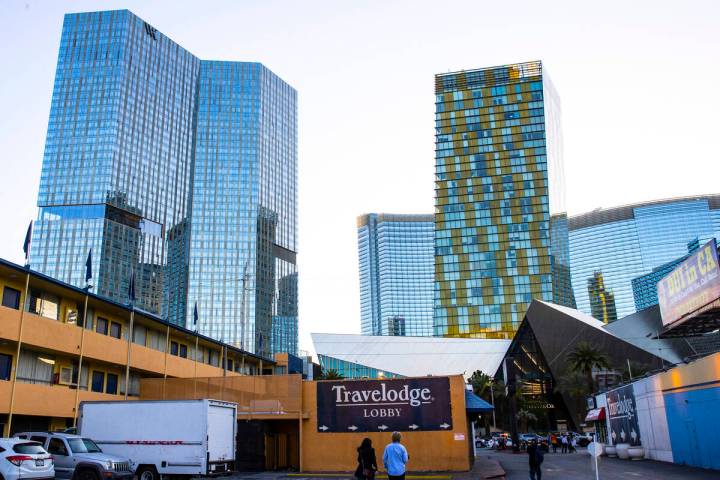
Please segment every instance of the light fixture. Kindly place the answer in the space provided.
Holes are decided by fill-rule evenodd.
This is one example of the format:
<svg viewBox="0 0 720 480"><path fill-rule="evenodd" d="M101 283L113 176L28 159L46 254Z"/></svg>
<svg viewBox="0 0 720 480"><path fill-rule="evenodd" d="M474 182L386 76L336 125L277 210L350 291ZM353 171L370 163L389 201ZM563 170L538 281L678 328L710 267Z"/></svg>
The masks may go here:
<svg viewBox="0 0 720 480"><path fill-rule="evenodd" d="M40 361L50 365L54 365L55 364L55 360L43 357L38 357L38 361L39 359Z"/></svg>

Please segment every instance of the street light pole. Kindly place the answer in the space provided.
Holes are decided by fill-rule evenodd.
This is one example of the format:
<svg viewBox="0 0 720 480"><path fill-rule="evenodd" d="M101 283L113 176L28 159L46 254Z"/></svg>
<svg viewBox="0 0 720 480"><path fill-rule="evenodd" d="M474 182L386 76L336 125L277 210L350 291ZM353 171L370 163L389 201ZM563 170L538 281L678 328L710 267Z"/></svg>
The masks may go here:
<svg viewBox="0 0 720 480"><path fill-rule="evenodd" d="M496 423L496 417L494 400L494 396L493 385L491 381L490 385L491 397L491 403L493 407L492 415L493 419L493 428L497 430Z"/></svg>

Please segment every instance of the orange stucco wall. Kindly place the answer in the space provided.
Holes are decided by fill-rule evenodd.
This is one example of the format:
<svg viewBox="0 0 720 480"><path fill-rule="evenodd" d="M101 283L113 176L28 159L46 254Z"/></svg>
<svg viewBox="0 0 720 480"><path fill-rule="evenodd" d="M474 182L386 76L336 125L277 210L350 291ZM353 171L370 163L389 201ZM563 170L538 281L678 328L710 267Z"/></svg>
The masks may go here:
<svg viewBox="0 0 720 480"><path fill-rule="evenodd" d="M385 445L391 441L391 433L321 433L317 431L317 397L316 382L303 382L303 409L309 417L302 421L302 470L308 472L343 472L354 471L357 465L357 448L365 437L370 438L376 451L380 469L384 470L382 466L382 456ZM450 381L453 431L413 432L402 432L403 438L402 442L407 448L410 458L407 471L467 471L470 467L469 448L469 439L465 409L465 386L462 376L451 376Z"/></svg>

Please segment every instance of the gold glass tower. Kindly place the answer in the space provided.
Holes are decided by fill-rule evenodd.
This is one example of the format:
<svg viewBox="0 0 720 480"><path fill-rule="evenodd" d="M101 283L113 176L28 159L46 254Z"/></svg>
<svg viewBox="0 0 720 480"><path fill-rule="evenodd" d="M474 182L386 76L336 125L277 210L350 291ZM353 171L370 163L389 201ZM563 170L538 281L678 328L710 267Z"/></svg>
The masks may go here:
<svg viewBox="0 0 720 480"><path fill-rule="evenodd" d="M539 61L437 75L435 81L436 103L435 297L434 306L434 334L440 336L512 338L533 298L574 307L574 298L570 284L567 223L564 194L559 100Z"/></svg>

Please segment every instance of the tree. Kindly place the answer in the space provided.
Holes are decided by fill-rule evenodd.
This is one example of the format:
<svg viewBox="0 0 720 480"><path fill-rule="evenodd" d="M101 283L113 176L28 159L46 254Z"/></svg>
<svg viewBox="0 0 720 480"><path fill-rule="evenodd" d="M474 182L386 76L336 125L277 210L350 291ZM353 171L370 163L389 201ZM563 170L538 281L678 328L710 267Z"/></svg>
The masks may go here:
<svg viewBox="0 0 720 480"><path fill-rule="evenodd" d="M336 370L334 369L326 369L328 370L323 370L322 374L318 377L318 380L341 380L345 378L345 377Z"/></svg>
<svg viewBox="0 0 720 480"><path fill-rule="evenodd" d="M493 378L483 372L479 370L476 370L469 379L469 383L472 385L473 391L475 394L481 397L487 392L489 391L490 387L494 382Z"/></svg>
<svg viewBox="0 0 720 480"><path fill-rule="evenodd" d="M568 370L561 376L557 380L555 387L555 391L562 394L568 406L574 405L574 410L576 414L573 419L576 426L583 422L583 418L579 417L580 412L584 412L585 402L585 398L593 391L588 389L586 378L584 373L572 370Z"/></svg>
<svg viewBox="0 0 720 480"><path fill-rule="evenodd" d="M594 391L595 387L592 373L593 369L609 370L610 366L606 355L588 342L584 341L577 344L575 348L566 356L571 370L584 374L589 388L590 392Z"/></svg>
<svg viewBox="0 0 720 480"><path fill-rule="evenodd" d="M533 413L528 410L524 409L520 409L517 413L517 418L520 422L522 431L527 433L529 422L533 422L538 420L538 417Z"/></svg>

